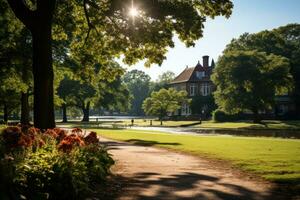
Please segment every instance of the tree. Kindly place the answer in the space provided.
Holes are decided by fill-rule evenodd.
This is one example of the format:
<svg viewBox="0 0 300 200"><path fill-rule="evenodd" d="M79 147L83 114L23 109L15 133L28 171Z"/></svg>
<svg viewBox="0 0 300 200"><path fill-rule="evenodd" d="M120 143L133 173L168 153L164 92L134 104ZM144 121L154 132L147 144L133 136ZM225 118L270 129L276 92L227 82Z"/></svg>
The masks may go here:
<svg viewBox="0 0 300 200"><path fill-rule="evenodd" d="M62 100L63 101L61 106L62 110L63 118L62 122L66 122L68 121L67 116L67 107L69 106L73 106L75 105L75 101L72 96L74 91L74 83L77 84L67 76L65 75L64 79L60 82L59 86L57 89L57 93L58 95Z"/></svg>
<svg viewBox="0 0 300 200"><path fill-rule="evenodd" d="M233 39L230 44L228 44L224 52L230 51L245 50L257 50L261 52L265 52L268 54L273 54L285 57L289 59L290 67L290 72L292 75L294 80L295 86L291 94L295 103L296 107L296 116L300 114L300 24L290 24L268 31L262 31L258 33L250 34L246 33L242 35L237 39Z"/></svg>
<svg viewBox="0 0 300 200"><path fill-rule="evenodd" d="M17 72L13 69L3 67L1 68L0 69L0 106L2 106L3 110L3 118L4 122L8 122L8 117L12 110L13 110L18 106L20 105L20 100L21 92L26 91L27 89L27 85L23 83L21 78Z"/></svg>
<svg viewBox="0 0 300 200"><path fill-rule="evenodd" d="M51 128L55 126L54 115L54 100L52 56L52 40L53 22L66 22L65 18L71 20L60 28L63 30L76 27L75 35L76 34L75 40L85 42L88 38L97 37L97 45L101 47L99 53L104 55L113 56L125 55L124 61L129 64L134 63L142 59L146 59L146 65L153 63L161 64L168 47L174 47L172 39L174 33L178 34L180 39L188 46L194 45L194 41L202 37L203 25L207 17L214 17L219 15L223 15L229 17L233 6L231 1L227 0L189 1L184 1L136 0L140 10L139 15L139 20L135 20L127 14L132 1L126 0L98 1L85 0L81 1L37 0L35 1L7 0L16 17L31 31L33 47L33 65L32 69L34 77L34 122L36 127L43 128ZM86 39L81 40L83 34ZM87 30L85 35L82 30ZM55 17L61 19L56 21Z"/></svg>
<svg viewBox="0 0 300 200"><path fill-rule="evenodd" d="M81 73L76 70L73 71L65 70L65 75L57 89L58 96L63 100L62 106L63 114L63 121L67 121L66 111L68 106L75 106L82 109L83 115L82 121L87 122L89 121L89 115L91 107L116 108L121 110L127 108L128 104L129 93L126 87L122 84L121 77L125 71L120 65L115 62L108 63L104 66L99 64L95 59L91 58L86 63L84 58L89 57L89 53L86 51L80 51L78 56L73 55L72 65L75 66L79 64L85 64L86 68L90 69L85 73Z"/></svg>
<svg viewBox="0 0 300 200"><path fill-rule="evenodd" d="M286 92L290 87L291 89L292 78L289 72L289 63L287 59L283 57L274 55L272 54L268 55L265 53L254 51L226 51L223 56L220 57L212 77L212 79L217 88L214 95L217 105L226 112L232 114L241 111L249 110L253 112L254 122L260 122L259 111L269 110L274 104L275 94Z"/></svg>
<svg viewBox="0 0 300 200"><path fill-rule="evenodd" d="M172 81L173 81L175 77L175 73L171 71L167 71L158 76L158 80L157 81L153 83L151 90L154 91L158 91L163 88L168 89L169 86L167 85Z"/></svg>
<svg viewBox="0 0 300 200"><path fill-rule="evenodd" d="M203 96L199 95L201 96L196 96L192 99L191 104L191 109L193 114L202 114L206 115L202 117L209 117L213 111L217 108L217 104L216 106L215 101L213 95Z"/></svg>
<svg viewBox="0 0 300 200"><path fill-rule="evenodd" d="M149 97L144 101L142 106L144 110L147 115L154 115L158 116L160 121L161 121L161 126L162 124L163 118L169 113L175 112L176 110L180 109L181 105L184 103L189 103L190 101L187 97L187 92L185 91L176 91L175 89L171 88L169 89L162 89L156 92L152 92L151 97Z"/></svg>
<svg viewBox="0 0 300 200"><path fill-rule="evenodd" d="M131 96L129 91L127 87L123 82L120 75L119 75L111 82L103 81L99 86L100 95L95 104L95 107L98 108L110 110L120 111L124 112L129 110L130 108L130 104L132 96Z"/></svg>
<svg viewBox="0 0 300 200"><path fill-rule="evenodd" d="M1 27L0 36L0 64L1 68L6 68L8 69L5 73L13 72L8 68L14 68L14 72L11 76L17 75L17 78L21 77L23 83L28 86L26 90L22 91L20 96L21 106L21 124L29 124L29 113L30 109L29 102L29 95L32 87L31 83L32 77L30 68L31 64L31 37L29 31L20 23L16 21L8 23L14 19L14 14L8 10L8 5L4 2L0 0L0 10L1 14L0 23ZM17 97L15 93L14 99Z"/></svg>
<svg viewBox="0 0 300 200"><path fill-rule="evenodd" d="M125 84L126 84L132 96L131 105L131 110L128 112L132 115L136 115L139 116L144 114L142 108L142 104L145 99L149 96L150 84L150 80L151 80L150 76L145 73L145 72L137 70L132 70L124 75L123 79Z"/></svg>

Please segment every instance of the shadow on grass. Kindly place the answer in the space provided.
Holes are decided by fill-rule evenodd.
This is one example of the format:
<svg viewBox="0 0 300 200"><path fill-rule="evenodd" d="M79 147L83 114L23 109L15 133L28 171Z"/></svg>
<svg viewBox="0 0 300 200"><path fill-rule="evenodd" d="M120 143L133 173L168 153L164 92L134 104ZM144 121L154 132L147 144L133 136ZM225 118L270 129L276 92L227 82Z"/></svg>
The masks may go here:
<svg viewBox="0 0 300 200"><path fill-rule="evenodd" d="M197 125L201 124L200 120L199 122L197 122L186 124L181 125L178 127L188 127Z"/></svg>
<svg viewBox="0 0 300 200"><path fill-rule="evenodd" d="M155 141L147 140L134 139L130 139L125 141L126 142L132 143L136 145L147 146L162 145L177 146L182 144L180 143L167 143L169 142L164 143Z"/></svg>
<svg viewBox="0 0 300 200"><path fill-rule="evenodd" d="M107 200L119 199L120 198L140 200L205 200L209 199L220 200L254 200L258 199L269 200L281 200L296 199L298 198L297 193L291 193L288 188L283 188L279 185L273 188L267 193L261 193L257 191L238 185L225 183L224 184L220 178L213 176L209 176L201 173L183 172L174 174L167 176L161 176L161 174L152 172L146 172L142 173L137 173L129 177L116 176L111 179L111 184L109 189L116 187L119 190L114 190L114 192L109 192L105 198Z"/></svg>

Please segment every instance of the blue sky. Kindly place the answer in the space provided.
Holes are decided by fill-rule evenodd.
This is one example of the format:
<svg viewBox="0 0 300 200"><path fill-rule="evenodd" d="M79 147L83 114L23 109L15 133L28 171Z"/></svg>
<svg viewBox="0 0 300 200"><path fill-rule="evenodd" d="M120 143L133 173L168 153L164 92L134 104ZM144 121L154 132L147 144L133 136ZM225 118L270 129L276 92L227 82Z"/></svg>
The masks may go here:
<svg viewBox="0 0 300 200"><path fill-rule="evenodd" d="M218 17L213 20L209 19L205 22L204 37L197 41L195 47L188 48L176 38L174 38L175 42L175 47L169 50L167 54L167 59L163 62L162 66L153 65L149 68L144 68L143 61L133 66L128 67L128 70L137 69L144 71L151 76L152 80L156 80L159 74L169 70L175 72L175 74L179 74L187 65L191 67L195 66L199 59L202 63L202 55L208 55L216 61L221 54L227 44L234 38L236 38L243 33L247 32L252 33L258 32L262 30L271 29L291 23L300 23L300 0L233 0L234 7L232 16L228 19L222 17Z"/></svg>

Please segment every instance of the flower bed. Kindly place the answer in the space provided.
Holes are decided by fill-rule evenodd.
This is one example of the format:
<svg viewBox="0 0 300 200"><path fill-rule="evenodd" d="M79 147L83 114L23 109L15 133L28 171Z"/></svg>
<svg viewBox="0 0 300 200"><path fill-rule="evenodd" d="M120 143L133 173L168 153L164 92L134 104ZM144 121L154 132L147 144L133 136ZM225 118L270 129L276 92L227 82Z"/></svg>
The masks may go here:
<svg viewBox="0 0 300 200"><path fill-rule="evenodd" d="M49 129L43 132L37 128L31 127L8 127L1 132L0 139L0 199L82 199L89 196L96 185L98 186L105 182L107 176L110 168L114 163L107 151L100 143L95 132L87 134L80 129L76 128L69 133L67 131L57 128L53 129Z"/></svg>

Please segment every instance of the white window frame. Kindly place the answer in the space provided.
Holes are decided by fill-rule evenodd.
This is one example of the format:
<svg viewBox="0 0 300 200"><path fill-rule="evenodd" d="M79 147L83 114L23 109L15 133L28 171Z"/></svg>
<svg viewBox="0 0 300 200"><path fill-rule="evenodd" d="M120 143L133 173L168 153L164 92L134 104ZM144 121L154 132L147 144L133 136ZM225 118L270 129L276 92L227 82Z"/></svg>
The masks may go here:
<svg viewBox="0 0 300 200"><path fill-rule="evenodd" d="M195 96L196 92L196 84L195 83L191 83L190 86L190 96Z"/></svg>
<svg viewBox="0 0 300 200"><path fill-rule="evenodd" d="M210 93L210 85L207 83L203 83L201 86L201 92L203 96L208 96Z"/></svg>

